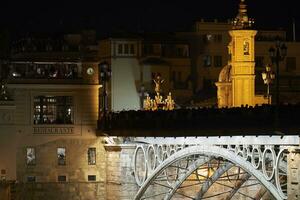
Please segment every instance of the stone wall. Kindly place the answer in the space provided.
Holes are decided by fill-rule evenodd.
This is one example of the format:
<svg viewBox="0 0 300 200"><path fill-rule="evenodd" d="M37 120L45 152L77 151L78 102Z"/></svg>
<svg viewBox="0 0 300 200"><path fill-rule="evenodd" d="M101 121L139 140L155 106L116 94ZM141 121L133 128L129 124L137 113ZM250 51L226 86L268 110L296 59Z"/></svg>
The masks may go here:
<svg viewBox="0 0 300 200"><path fill-rule="evenodd" d="M288 156L288 199L291 200L299 200L300 198L300 149L298 148L290 148L289 151L290 152Z"/></svg>
<svg viewBox="0 0 300 200"><path fill-rule="evenodd" d="M106 145L107 161L107 200L132 200L138 190L138 188L134 178L133 169L133 163L132 159L134 154L135 149L135 145L128 145L112 146Z"/></svg>
<svg viewBox="0 0 300 200"><path fill-rule="evenodd" d="M18 150L17 157L17 178L20 182L17 186L17 192L19 199L34 199L56 199L70 200L79 199L89 199L106 200L106 155L101 138L96 139L62 139L35 146L36 152L36 164L31 166L26 165L26 147L22 147ZM57 147L64 147L66 150L66 165L58 165L57 152ZM96 165L88 165L88 148L96 148ZM88 181L88 175L96 175L96 181ZM30 176L35 176L35 182L31 183L26 179ZM66 176L66 182L59 182L58 176Z"/></svg>
<svg viewBox="0 0 300 200"><path fill-rule="evenodd" d="M9 184L4 183L0 183L0 199L3 200L10 200L10 197Z"/></svg>
<svg viewBox="0 0 300 200"><path fill-rule="evenodd" d="M102 182L97 182L89 183L85 182L69 183L57 183L21 183L17 185L17 193L16 200L105 200L105 196L103 194L103 189L106 185Z"/></svg>
<svg viewBox="0 0 300 200"><path fill-rule="evenodd" d="M121 181L121 171L119 167L120 165L120 156L121 150L120 148L115 146L110 148L109 149L106 145L106 152L107 150L106 158L107 166L106 164L107 183L106 181L107 187L107 200L116 200L120 199Z"/></svg>

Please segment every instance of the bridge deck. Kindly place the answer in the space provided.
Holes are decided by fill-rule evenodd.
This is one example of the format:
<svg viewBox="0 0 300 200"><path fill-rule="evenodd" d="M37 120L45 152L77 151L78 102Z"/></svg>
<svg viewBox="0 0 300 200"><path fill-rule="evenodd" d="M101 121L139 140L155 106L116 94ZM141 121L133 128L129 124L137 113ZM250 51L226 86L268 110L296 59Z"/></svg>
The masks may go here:
<svg viewBox="0 0 300 200"><path fill-rule="evenodd" d="M148 136L156 137L181 136L217 136L248 135L300 135L300 105L288 105L277 108L273 106L264 106L249 108L242 108L220 109L213 108L195 109L183 109L171 111L159 111L155 112L143 111L124 111L117 113L109 113L100 121L99 126L98 134L101 135L105 134L113 136L135 136L139 137Z"/></svg>

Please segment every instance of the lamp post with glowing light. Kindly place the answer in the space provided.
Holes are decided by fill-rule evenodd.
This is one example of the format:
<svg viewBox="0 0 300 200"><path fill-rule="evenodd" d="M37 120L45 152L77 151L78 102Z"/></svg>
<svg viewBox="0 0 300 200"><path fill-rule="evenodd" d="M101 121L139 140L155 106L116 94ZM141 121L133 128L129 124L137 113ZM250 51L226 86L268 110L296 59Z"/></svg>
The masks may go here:
<svg viewBox="0 0 300 200"><path fill-rule="evenodd" d="M99 72L99 81L101 81L102 85L102 96L100 92L99 93L99 117L99 121L102 121L102 128L106 128L107 115L108 107L108 103L107 86L109 81L111 77L111 71L107 62L103 62L98 65Z"/></svg>
<svg viewBox="0 0 300 200"><path fill-rule="evenodd" d="M286 56L287 54L287 49L286 45L278 40L276 43L275 48L273 47L272 46L269 50L270 57L272 62L272 64L276 64L276 105L279 105L280 101L279 92L280 74L279 76L280 69L279 71L280 62L282 62Z"/></svg>
<svg viewBox="0 0 300 200"><path fill-rule="evenodd" d="M273 71L271 71L271 67L268 65L267 65L264 72L262 72L262 78L264 82L265 85L266 83L267 87L267 92L268 104L270 104L270 85L275 78L275 75Z"/></svg>

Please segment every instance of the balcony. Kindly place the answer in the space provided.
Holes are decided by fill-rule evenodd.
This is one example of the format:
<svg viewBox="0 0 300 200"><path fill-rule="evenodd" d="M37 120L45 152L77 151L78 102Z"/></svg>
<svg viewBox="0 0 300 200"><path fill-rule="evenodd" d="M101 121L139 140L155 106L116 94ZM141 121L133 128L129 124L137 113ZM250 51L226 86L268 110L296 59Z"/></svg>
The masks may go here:
<svg viewBox="0 0 300 200"><path fill-rule="evenodd" d="M8 82L11 83L49 83L49 82L66 84L67 83L82 83L82 78L81 66L75 63L63 64L52 63L42 64L25 64L23 63L19 64L14 63L8 67Z"/></svg>

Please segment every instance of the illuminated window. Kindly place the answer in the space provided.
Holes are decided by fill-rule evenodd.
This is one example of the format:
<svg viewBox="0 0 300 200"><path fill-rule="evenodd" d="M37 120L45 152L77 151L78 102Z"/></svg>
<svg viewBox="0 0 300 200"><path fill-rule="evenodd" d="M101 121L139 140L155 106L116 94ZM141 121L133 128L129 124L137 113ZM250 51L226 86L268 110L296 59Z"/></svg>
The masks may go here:
<svg viewBox="0 0 300 200"><path fill-rule="evenodd" d="M96 148L89 148L88 151L88 164L91 165L96 165Z"/></svg>
<svg viewBox="0 0 300 200"><path fill-rule="evenodd" d="M214 56L214 66L217 67L222 67L222 56Z"/></svg>
<svg viewBox="0 0 300 200"><path fill-rule="evenodd" d="M66 165L66 150L67 149L63 148L59 147L61 148L57 148L57 153L58 165Z"/></svg>
<svg viewBox="0 0 300 200"><path fill-rule="evenodd" d="M74 113L73 104L73 97L69 96L38 96L34 97L34 124L73 124Z"/></svg>
<svg viewBox="0 0 300 200"><path fill-rule="evenodd" d="M286 71L291 72L291 71L295 71L296 69L296 57L287 57L286 60Z"/></svg>
<svg viewBox="0 0 300 200"><path fill-rule="evenodd" d="M211 59L212 59L210 55L205 55L203 58L203 63L204 67L211 67L212 62Z"/></svg>
<svg viewBox="0 0 300 200"><path fill-rule="evenodd" d="M243 48L244 55L249 55L250 54L249 49L249 42L248 41L244 41Z"/></svg>
<svg viewBox="0 0 300 200"><path fill-rule="evenodd" d="M36 163L36 159L35 148L29 147L31 148L26 148L26 164L29 165L35 165Z"/></svg>
<svg viewBox="0 0 300 200"><path fill-rule="evenodd" d="M135 53L135 45L133 44L128 43L124 43L122 44L118 44L118 54L121 55L134 55Z"/></svg>

